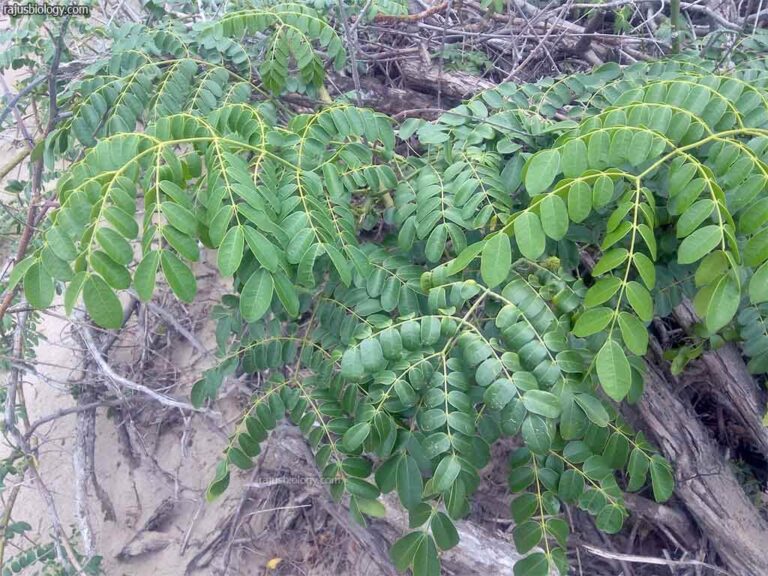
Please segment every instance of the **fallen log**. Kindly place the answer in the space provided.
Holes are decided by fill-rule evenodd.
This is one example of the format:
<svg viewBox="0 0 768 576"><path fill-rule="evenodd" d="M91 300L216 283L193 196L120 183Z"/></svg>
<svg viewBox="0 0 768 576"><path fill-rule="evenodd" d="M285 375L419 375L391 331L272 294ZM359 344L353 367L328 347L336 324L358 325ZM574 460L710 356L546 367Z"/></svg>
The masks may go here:
<svg viewBox="0 0 768 576"><path fill-rule="evenodd" d="M645 392L638 404L639 411L667 458L674 463L676 482L675 492L688 509L706 538L710 541L729 570L737 576L754 576L758 574L768 574L768 524L747 498L742 488L718 447L692 409L675 394L673 384L655 363L646 362Z"/></svg>
<svg viewBox="0 0 768 576"><path fill-rule="evenodd" d="M517 552L509 537L500 532L492 531L470 521L462 520L455 523L460 539L456 547L441 553L441 560L444 574L454 574L458 576L487 576L491 574L499 576L513 576L514 565L524 557ZM386 509L386 515L384 519L373 524L370 530L380 534L390 543L405 534L408 529L408 515L391 495L382 499Z"/></svg>
<svg viewBox="0 0 768 576"><path fill-rule="evenodd" d="M748 441L768 461L768 428L764 426L762 420L765 413L765 401L764 394L758 387L753 377L748 370L737 347L733 344L727 344L721 348L703 353L701 360L711 377L711 391L725 411L733 417L744 430ZM674 314L677 321L687 332L691 332L694 324L700 322L690 302L685 301L675 309Z"/></svg>
<svg viewBox="0 0 768 576"><path fill-rule="evenodd" d="M393 116L407 110L431 108L435 105L434 97L412 90L392 87L385 85L376 78L364 77L361 81L360 97L362 106ZM337 74L333 76L333 84L343 92L352 92L355 88L351 78Z"/></svg>
<svg viewBox="0 0 768 576"><path fill-rule="evenodd" d="M515 564L522 558L508 536L498 531L492 531L470 521L463 520L455 523L460 538L458 546L441 553L442 573L460 576L512 576ZM397 573L391 566L386 566L388 545L408 531L408 515L393 496L382 497L386 510L384 518L374 521L366 531L350 520L346 510L339 513L340 506L331 502L330 497L323 488L317 500L325 502L324 506L372 556L379 569L386 574ZM273 438L274 445L302 456L304 461L297 464L307 476L318 478L317 486L321 486L314 460L304 440L294 427L279 428L279 439Z"/></svg>
<svg viewBox="0 0 768 576"><path fill-rule="evenodd" d="M404 60L398 64L404 83L409 87L430 94L435 94L439 92L444 96L459 100L468 98L481 91L494 88L496 84L474 75L458 71L448 72L433 64L427 64L415 59L413 60Z"/></svg>

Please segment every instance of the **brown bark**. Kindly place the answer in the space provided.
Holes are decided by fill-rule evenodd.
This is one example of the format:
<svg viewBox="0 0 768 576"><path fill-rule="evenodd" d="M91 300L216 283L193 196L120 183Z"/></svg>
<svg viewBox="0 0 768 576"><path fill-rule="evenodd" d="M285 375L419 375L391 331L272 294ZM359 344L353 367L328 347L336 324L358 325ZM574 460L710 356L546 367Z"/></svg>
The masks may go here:
<svg viewBox="0 0 768 576"><path fill-rule="evenodd" d="M684 511L662 504L657 503L632 493L626 493L624 497L626 505L631 514L643 519L653 525L665 527L682 543L693 543L699 538L692 520Z"/></svg>
<svg viewBox="0 0 768 576"><path fill-rule="evenodd" d="M362 106L393 116L407 110L431 108L435 106L435 99L430 95L408 89L396 88L385 85L376 78L364 77L361 80L361 94ZM351 78L337 74L333 78L334 85L343 91L350 91L354 89Z"/></svg>
<svg viewBox="0 0 768 576"><path fill-rule="evenodd" d="M458 576L487 576L491 574L500 576L513 575L514 565L524 556L517 552L509 537L499 532L493 532L470 521L459 521L455 523L460 539L456 547L441 553L441 562L444 574L454 574ZM391 543L408 531L408 518L407 514L392 495L383 498L387 513L384 519L375 523L371 529L379 533Z"/></svg>
<svg viewBox="0 0 768 576"><path fill-rule="evenodd" d="M748 499L738 481L704 426L700 423L691 407L680 400L673 390L673 386L657 366L648 362L645 380L645 391L638 405L641 415L656 437L667 458L674 463L676 479L676 492L731 572L739 576L752 576L768 573L768 525Z"/></svg>
<svg viewBox="0 0 768 576"><path fill-rule="evenodd" d="M459 521L455 523L460 539L458 546L441 553L442 573L460 576L511 576L516 562L522 558L509 537L503 533L489 530L470 521ZM334 503L330 502L325 491L318 497L326 499L324 506L369 552L375 560L383 574L396 574L395 568L388 569L388 546L408 531L408 515L392 495L381 498L386 508L386 517L372 523L366 531L350 520L348 513L339 514ZM317 476L315 465L304 440L295 428L279 428L279 443L280 449L304 456L304 462L295 464L304 468L307 476Z"/></svg>
<svg viewBox="0 0 768 576"><path fill-rule="evenodd" d="M402 76L406 84L410 87L426 93L436 94L439 86L443 96L456 99L464 99L484 90L494 88L497 84L473 75L458 71L441 71L437 65L429 65L417 60L403 60L399 65Z"/></svg>
<svg viewBox="0 0 768 576"><path fill-rule="evenodd" d="M444 1L430 7L430 8L414 14L400 15L393 15L379 14L375 16L374 21L378 23L416 22L417 21L423 20L445 9L448 5L448 1Z"/></svg>
<svg viewBox="0 0 768 576"><path fill-rule="evenodd" d="M711 377L711 393L719 399L722 406L743 428L748 441L768 460L768 429L761 422L766 409L764 394L758 387L753 377L748 371L739 351L732 343L715 350L706 352L701 359ZM700 321L690 303L686 300L673 311L676 319L686 331L690 332L693 325Z"/></svg>

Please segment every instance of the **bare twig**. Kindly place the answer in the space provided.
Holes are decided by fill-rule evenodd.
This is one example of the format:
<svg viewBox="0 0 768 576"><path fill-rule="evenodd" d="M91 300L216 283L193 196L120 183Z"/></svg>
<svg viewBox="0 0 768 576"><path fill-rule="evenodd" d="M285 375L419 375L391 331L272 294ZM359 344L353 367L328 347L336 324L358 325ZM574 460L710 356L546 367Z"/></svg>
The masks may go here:
<svg viewBox="0 0 768 576"><path fill-rule="evenodd" d="M3 511L3 515L0 521L0 534L5 534L11 520L11 515L15 505L21 486L20 484L15 484L11 490L10 495ZM4 558L6 546L8 539L4 537L0 537L0 566L4 566Z"/></svg>
<svg viewBox="0 0 768 576"><path fill-rule="evenodd" d="M8 115L15 110L17 105L20 100L30 93L47 79L49 75L42 75L35 78L8 101L5 108L0 114L0 126Z"/></svg>
<svg viewBox="0 0 768 576"><path fill-rule="evenodd" d="M80 333L89 352L100 368L111 381L119 387L125 388L133 391L141 393L166 406L183 410L196 411L204 411L186 403L175 399L163 394L157 392L141 384L137 383L117 374L102 356L94 341L89 328L84 327L80 329Z"/></svg>
<svg viewBox="0 0 768 576"><path fill-rule="evenodd" d="M359 48L357 38L357 32L356 27L351 28L348 21L343 0L338 0L338 4L339 16L341 20L349 48L350 58L350 64L355 90L355 97L357 106L362 106L361 93L361 86L357 61L357 55Z"/></svg>
<svg viewBox="0 0 768 576"><path fill-rule="evenodd" d="M77 521L79 533L83 543L83 551L88 560L94 556L96 552L95 540L91 524L88 503L88 492L87 488L89 476L88 472L92 467L92 454L89 450L89 437L93 438L94 432L93 427L95 423L95 409L82 411L77 414L77 422L75 436L75 444L73 454L74 484L74 510Z"/></svg>
<svg viewBox="0 0 768 576"><path fill-rule="evenodd" d="M0 169L0 180L4 179L7 175L24 161L31 153L35 146L31 147L26 147L10 160L11 161Z"/></svg>
<svg viewBox="0 0 768 576"><path fill-rule="evenodd" d="M66 559L79 574L83 574L83 569L66 535L52 495L39 473L32 449L16 424L17 396L21 396L22 371L13 366L9 372L9 378L6 390L5 412L4 424L6 430L16 444L15 448L22 454L27 463L27 469L32 477L35 486L48 511L49 517L58 541L66 554ZM14 339L14 353L18 358L23 358L27 313L23 313L18 317ZM60 561L65 562L63 556Z"/></svg>
<svg viewBox="0 0 768 576"><path fill-rule="evenodd" d="M21 114L21 111L15 103L13 106L13 111L18 128L22 134L27 144L28 148L33 149L35 146L35 141L27 129ZM10 96L11 94L10 90L6 83L3 75L0 75L0 84L6 96Z"/></svg>
<svg viewBox="0 0 768 576"><path fill-rule="evenodd" d="M732 574L714 565L709 564L696 560L670 560L662 558L626 554L611 552L584 544L580 547L594 555L603 558L617 560L622 562L652 564L653 565L682 567L685 566L695 566L709 569L717 573L728 576L732 576Z"/></svg>
<svg viewBox="0 0 768 576"><path fill-rule="evenodd" d="M25 432L24 436L26 440L30 439L39 427L66 416L101 407L105 407L116 406L125 402L123 399L114 399L112 400L101 400L81 405L59 410L55 412L42 417L32 423L30 427Z"/></svg>
<svg viewBox="0 0 768 576"><path fill-rule="evenodd" d="M161 317L163 321L167 323L171 327L188 341L195 349L200 354L207 357L211 354L199 340L195 336L195 335L183 326L175 319L173 315L164 308L150 301L144 304L149 310ZM130 294L137 298L139 297L133 291L129 291Z"/></svg>
<svg viewBox="0 0 768 576"><path fill-rule="evenodd" d="M380 23L407 22L414 22L423 20L444 10L449 7L449 1L444 1L436 4L427 9L417 13L404 15L391 15L379 14L375 16L374 21Z"/></svg>

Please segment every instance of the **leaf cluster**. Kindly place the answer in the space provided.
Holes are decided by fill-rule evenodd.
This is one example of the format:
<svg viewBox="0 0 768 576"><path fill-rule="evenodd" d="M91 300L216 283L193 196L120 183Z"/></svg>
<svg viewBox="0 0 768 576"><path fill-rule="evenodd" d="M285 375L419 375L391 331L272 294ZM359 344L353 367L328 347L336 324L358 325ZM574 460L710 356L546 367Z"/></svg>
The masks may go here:
<svg viewBox="0 0 768 576"><path fill-rule="evenodd" d="M540 84L501 85L447 112L434 122L406 121L395 131L392 120L372 111L336 103L309 114L289 114L268 95L286 89L292 60L306 85L320 84L324 57L342 65L343 49L330 25L304 5L284 4L229 14L188 41L167 31L148 35L153 50L128 48L96 66L73 90L73 116L46 144L50 157L78 156L59 181L58 200L39 250L14 268L11 283L21 282L30 305L48 307L61 284L68 311L82 301L94 321L106 328L119 328L123 315L119 292L130 289L145 302L164 281L181 301L193 301L196 291L194 265L204 249L215 250L219 274L232 279L233 290L216 310L219 364L201 377L191 392L197 406L213 401L225 377L261 373L261 385L226 447L207 494L213 499L227 488L233 468L248 469L279 420L287 418L304 433L334 497L349 497L350 512L360 521L383 514L380 494L394 492L409 515L410 531L391 547L396 567L422 575L439 574L439 553L458 544L457 520L466 516L493 444L506 435L519 438L522 446L509 456L515 545L525 556L515 574L533 576L567 571L565 506L576 505L594 515L601 530L618 532L627 516L623 492L647 490L660 502L673 493L673 470L650 443L622 420L619 407L640 397L651 320L690 295L710 337L737 322L751 369L765 372L768 230L767 198L768 110L763 67L750 61L726 75L706 61L686 59L621 68L614 65ZM194 55L230 39L242 48L244 39L259 32L270 37L257 51L225 48L216 64ZM401 156L406 140L420 155Z"/></svg>

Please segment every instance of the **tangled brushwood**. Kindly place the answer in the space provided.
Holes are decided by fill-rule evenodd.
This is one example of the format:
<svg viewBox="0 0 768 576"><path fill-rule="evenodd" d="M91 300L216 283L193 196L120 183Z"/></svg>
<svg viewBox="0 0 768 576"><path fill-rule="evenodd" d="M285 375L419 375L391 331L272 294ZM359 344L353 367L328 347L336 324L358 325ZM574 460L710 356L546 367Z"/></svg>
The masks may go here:
<svg viewBox="0 0 768 576"><path fill-rule="evenodd" d="M220 362L195 384L191 399L197 408L213 401L226 376L261 373L261 387L232 435L207 493L212 500L225 491L234 468L249 469L276 422L286 417L304 433L335 498L347 498L351 514L361 522L384 513L379 495L395 491L413 529L391 546L393 564L418 576L440 574L440 552L458 544L455 521L467 515L491 448L501 437L518 436L523 444L509 456L514 545L527 556L514 567L519 576L567 573L568 523L561 518L564 503L589 511L604 532L619 532L627 515L623 494L647 488L660 503L673 494L673 467L622 418L622 407L641 398L650 321L669 312L691 288L703 338L739 341L754 373L768 372L768 100L766 60L746 60L724 73L716 62L693 57L621 67L615 64L537 84L499 84L434 120L409 119L397 126L385 115L340 102L314 112L294 114L270 96L290 87L323 100L325 59L343 66L345 55L339 35L318 13L303 4L283 4L227 14L184 31L137 29L118 41L110 59L93 64L71 88L72 114L50 135L41 153L50 165L58 158L78 159L58 178L58 202L36 251L13 268L9 289L19 284L32 307L50 306L60 282L68 312L82 302L95 324L119 329L124 317L118 292L128 290L147 302L161 280L185 303L196 298L194 267L203 247L216 250L220 275L233 278L234 291L215 308ZM259 44L260 62L252 61L251 41Z"/></svg>

